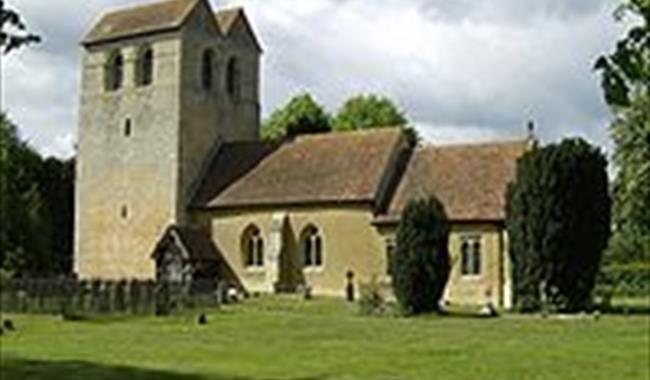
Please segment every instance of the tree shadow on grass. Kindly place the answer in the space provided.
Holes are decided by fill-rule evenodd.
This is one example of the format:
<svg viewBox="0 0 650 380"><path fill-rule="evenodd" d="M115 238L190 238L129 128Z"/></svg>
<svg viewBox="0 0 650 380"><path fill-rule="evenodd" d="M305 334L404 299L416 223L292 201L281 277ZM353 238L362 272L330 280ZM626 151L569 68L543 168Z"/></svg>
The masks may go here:
<svg viewBox="0 0 650 380"><path fill-rule="evenodd" d="M111 366L80 361L50 361L3 358L0 364L0 379L5 380L133 380L272 380L267 378L255 378L221 374L207 375L197 375L177 373L168 371L154 370L133 367L117 366ZM327 376L314 376L289 379L286 380L325 380Z"/></svg>

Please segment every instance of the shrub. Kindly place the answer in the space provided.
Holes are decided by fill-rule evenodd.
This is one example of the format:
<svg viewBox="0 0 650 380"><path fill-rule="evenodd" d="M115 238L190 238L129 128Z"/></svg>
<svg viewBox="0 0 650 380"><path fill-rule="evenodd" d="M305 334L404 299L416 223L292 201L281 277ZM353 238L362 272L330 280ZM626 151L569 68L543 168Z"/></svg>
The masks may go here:
<svg viewBox="0 0 650 380"><path fill-rule="evenodd" d="M513 265L513 275L515 307L522 311L533 311L547 306L541 301L548 302L554 310L573 311L587 308L591 301L591 295L600 263L610 232L610 199L608 191L607 164L605 157L598 149L579 139L571 139L528 152L518 161L516 180L508 189L506 223L510 241L510 255Z"/></svg>
<svg viewBox="0 0 650 380"><path fill-rule="evenodd" d="M448 249L448 239L450 229L443 206L438 200L432 197L428 199L417 199L410 202L403 211L397 231L395 253L392 257L391 268L392 282L395 296L403 311L407 314L417 314L438 310L439 302L449 277L450 267L450 261Z"/></svg>
<svg viewBox="0 0 650 380"><path fill-rule="evenodd" d="M360 289L359 309L362 315L373 315L382 314L386 309L386 303L384 298L381 293L381 287L377 280L377 278L373 276L369 282L361 284Z"/></svg>
<svg viewBox="0 0 650 380"><path fill-rule="evenodd" d="M650 293L650 263L636 263L621 265L613 265L602 268L598 283L601 286L609 287L613 296L624 297L647 297Z"/></svg>

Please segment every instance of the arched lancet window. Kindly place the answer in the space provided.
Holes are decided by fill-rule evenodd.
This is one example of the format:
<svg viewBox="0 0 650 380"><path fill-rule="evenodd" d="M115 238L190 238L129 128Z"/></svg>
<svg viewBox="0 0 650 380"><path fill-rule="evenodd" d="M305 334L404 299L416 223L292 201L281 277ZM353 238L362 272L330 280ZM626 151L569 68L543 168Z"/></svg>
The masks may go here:
<svg viewBox="0 0 650 380"><path fill-rule="evenodd" d="M108 62L106 70L106 89L109 91L114 91L118 90L122 87L123 81L124 62L122 54L119 52L115 52L111 57Z"/></svg>
<svg viewBox="0 0 650 380"><path fill-rule="evenodd" d="M481 244L479 239L478 239L473 242L472 247L473 262L472 271L473 274L478 275L481 273Z"/></svg>
<svg viewBox="0 0 650 380"><path fill-rule="evenodd" d="M126 137L130 137L132 132L132 122L130 118L127 118L124 123L124 136Z"/></svg>
<svg viewBox="0 0 650 380"><path fill-rule="evenodd" d="M468 238L464 238L461 244L460 252L461 256L461 275L476 276L481 274L481 246L480 237L470 237Z"/></svg>
<svg viewBox="0 0 650 380"><path fill-rule="evenodd" d="M308 226L303 231L301 235L301 251L304 267L321 267L323 264L323 240L319 231L315 226Z"/></svg>
<svg viewBox="0 0 650 380"><path fill-rule="evenodd" d="M148 47L142 49L138 57L137 74L137 86L146 86L152 84L153 80L154 56L152 48Z"/></svg>
<svg viewBox="0 0 650 380"><path fill-rule="evenodd" d="M213 78L214 54L213 50L207 49L209 50L204 51L202 56L201 71L201 83L204 90L208 90L212 88L213 84Z"/></svg>
<svg viewBox="0 0 650 380"><path fill-rule="evenodd" d="M226 75L226 88L227 92L231 98L235 101L239 101L241 94L241 74L238 60L233 57L228 60Z"/></svg>
<svg viewBox="0 0 650 380"><path fill-rule="evenodd" d="M386 258L386 274L388 275L392 275L392 264L394 257L396 249L396 242L394 237L390 237L385 240Z"/></svg>
<svg viewBox="0 0 650 380"><path fill-rule="evenodd" d="M259 228L251 224L244 232L242 236L242 252L245 267L264 267L264 243Z"/></svg>

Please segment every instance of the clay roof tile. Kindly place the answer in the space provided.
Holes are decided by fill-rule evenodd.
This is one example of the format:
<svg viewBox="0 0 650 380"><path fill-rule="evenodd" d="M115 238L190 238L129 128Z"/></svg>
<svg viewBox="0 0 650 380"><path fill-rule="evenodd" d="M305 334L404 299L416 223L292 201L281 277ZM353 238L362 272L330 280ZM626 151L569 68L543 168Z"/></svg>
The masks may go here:
<svg viewBox="0 0 650 380"><path fill-rule="evenodd" d="M260 158L256 152L242 153L242 156L250 156L250 160L239 158L248 167L246 172L227 185L218 186L217 181L210 178L219 178L227 165L240 165L225 156L239 156L231 149L226 148L216 159L195 199L194 206L212 208L259 206L272 206L292 204L334 203L349 202L374 202L388 166L393 158L393 153L404 137L398 128L386 128L371 131L317 134L298 137L284 144Z"/></svg>
<svg viewBox="0 0 650 380"><path fill-rule="evenodd" d="M86 45L165 30L177 28L181 26L185 19L200 0L167 0L161 2L122 9L104 14L87 35L82 42Z"/></svg>
<svg viewBox="0 0 650 380"><path fill-rule="evenodd" d="M528 144L524 141L507 142L467 145L435 146L418 147L414 153L385 215L379 216L378 221L397 221L408 201L414 198L435 195L444 205L449 218L458 221L501 221L505 219L505 199L508 183L514 179L517 159L526 151Z"/></svg>

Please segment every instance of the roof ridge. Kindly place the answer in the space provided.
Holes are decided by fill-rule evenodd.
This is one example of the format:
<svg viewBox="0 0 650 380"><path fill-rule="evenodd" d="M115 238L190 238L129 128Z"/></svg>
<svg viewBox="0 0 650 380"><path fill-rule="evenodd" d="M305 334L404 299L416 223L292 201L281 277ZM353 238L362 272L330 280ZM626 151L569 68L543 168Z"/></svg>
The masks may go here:
<svg viewBox="0 0 650 380"><path fill-rule="evenodd" d="M244 8L241 6L227 6L219 9L213 10L213 14L218 26L223 34L226 35L230 32L238 17L244 13Z"/></svg>
<svg viewBox="0 0 650 380"><path fill-rule="evenodd" d="M304 134L296 136L295 140L316 139L330 139L344 136L346 137L350 137L362 135L383 134L401 132L400 127L394 127L387 126L385 127L375 127L366 129L335 131L308 134Z"/></svg>
<svg viewBox="0 0 650 380"><path fill-rule="evenodd" d="M244 10L244 6L238 5L227 5L219 8L217 8L212 12L216 14L221 12L236 11L242 11Z"/></svg>
<svg viewBox="0 0 650 380"><path fill-rule="evenodd" d="M425 143L418 146L417 150L447 149L477 148L484 147L490 147L510 145L520 145L525 146L529 142L524 138L519 139L512 139L496 140L477 142L468 142L445 144L436 144L432 142Z"/></svg>
<svg viewBox="0 0 650 380"><path fill-rule="evenodd" d="M139 4L134 4L118 7L113 8L113 10L109 10L103 13L102 16L103 17L116 14L136 11L147 8L153 8L172 3L178 3L185 2L189 4L193 2L195 3L202 0L157 0L157 1Z"/></svg>
<svg viewBox="0 0 650 380"><path fill-rule="evenodd" d="M263 50L256 34L245 11L245 7L237 5L229 5L224 7L212 10L213 17L220 31L224 36L228 36L236 25L238 20L242 20L251 37L253 43L260 53Z"/></svg>
<svg viewBox="0 0 650 380"><path fill-rule="evenodd" d="M82 44L86 45L104 42L109 40L125 38L169 29L175 29L181 27L191 13L202 0L162 0L151 3L126 6L103 12L83 39ZM139 19L139 25L124 25L125 20ZM142 22L143 17L149 18L150 22Z"/></svg>

